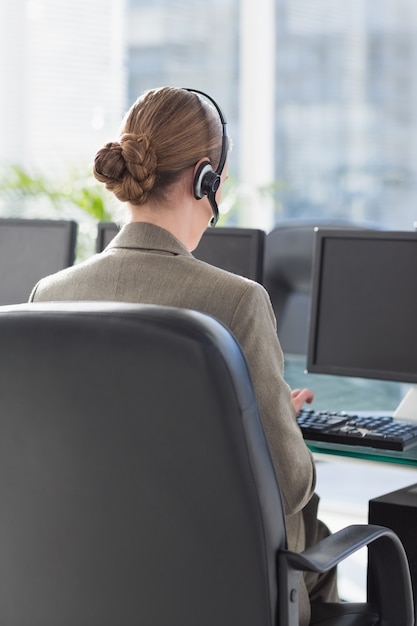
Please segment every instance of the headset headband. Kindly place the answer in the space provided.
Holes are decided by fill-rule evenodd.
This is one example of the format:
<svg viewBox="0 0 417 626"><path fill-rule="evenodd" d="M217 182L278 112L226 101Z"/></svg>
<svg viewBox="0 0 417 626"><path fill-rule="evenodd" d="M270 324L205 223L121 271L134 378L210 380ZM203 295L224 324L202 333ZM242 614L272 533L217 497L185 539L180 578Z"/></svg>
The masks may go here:
<svg viewBox="0 0 417 626"><path fill-rule="evenodd" d="M226 161L229 144L226 128L227 120L220 107L214 99L205 92L191 88L183 88L187 91L201 95L213 105L218 113L222 126L222 141L220 159L217 167L214 171L214 179L221 176ZM215 197L216 192L219 184L219 179L217 182L212 184L209 191L207 193L208 198L213 210L213 217L210 223L211 227L216 225L219 215L219 211ZM212 176L213 174L213 170L211 170Z"/></svg>
<svg viewBox="0 0 417 626"><path fill-rule="evenodd" d="M228 146L228 139L227 135L226 128L227 121L225 116L220 107L214 99L206 93L202 91L196 89L188 88L184 88L185 90L201 95L209 101L214 106L218 113L222 126L222 142L220 160L215 172L220 175L222 173L227 156Z"/></svg>

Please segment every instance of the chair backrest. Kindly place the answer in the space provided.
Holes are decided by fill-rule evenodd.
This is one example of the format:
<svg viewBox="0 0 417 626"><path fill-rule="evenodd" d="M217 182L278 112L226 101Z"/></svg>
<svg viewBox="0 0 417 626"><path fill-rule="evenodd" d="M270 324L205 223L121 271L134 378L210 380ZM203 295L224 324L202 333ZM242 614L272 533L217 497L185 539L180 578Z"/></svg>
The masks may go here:
<svg viewBox="0 0 417 626"><path fill-rule="evenodd" d="M32 219L25 219L3 218L0 222L0 305L20 303L27 302L32 289L39 279L65 268L74 262L77 227L76 221L66 220Z"/></svg>
<svg viewBox="0 0 417 626"><path fill-rule="evenodd" d="M43 303L0 307L0 448L0 556L0 623L51 626L95 625L200 626L271 626L276 623L276 551L286 543L279 491L263 433L246 364L236 341L223 325L202 313L157 306L109 303Z"/></svg>
<svg viewBox="0 0 417 626"><path fill-rule="evenodd" d="M327 221L317 219L313 220L289 220L278 225L267 234L265 246L264 273L264 284L270 295L278 325L278 334L284 353L307 354L309 316L311 292L311 283L315 227L344 228L356 229L361 228L378 228L371 224L339 220Z"/></svg>

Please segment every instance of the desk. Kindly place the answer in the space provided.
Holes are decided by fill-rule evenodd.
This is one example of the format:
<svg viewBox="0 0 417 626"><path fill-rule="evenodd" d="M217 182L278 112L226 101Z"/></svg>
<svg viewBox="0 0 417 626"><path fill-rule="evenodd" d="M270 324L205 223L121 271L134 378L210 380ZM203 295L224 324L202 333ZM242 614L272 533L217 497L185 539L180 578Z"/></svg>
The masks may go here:
<svg viewBox="0 0 417 626"><path fill-rule="evenodd" d="M342 445L315 441L313 442L305 441L316 459L318 455L330 455L362 460L368 460L376 462L391 463L399 465L412 466L417 467L417 445L410 447L410 449L401 452L367 448L359 446L347 445Z"/></svg>
<svg viewBox="0 0 417 626"><path fill-rule="evenodd" d="M350 524L367 523L369 502L385 493L416 483L414 472L417 465L417 445L404 452L399 452L327 443L316 441L306 442L317 462L317 490L321 498L319 516L333 532ZM309 387L315 394L313 408L317 410L388 411L393 413L410 386L399 383L314 374L307 374L305 370L306 358L300 355L285 355L285 378L292 388ZM339 590L343 597L354 602L366 601L367 572L368 552L360 552L353 558L339 565ZM407 552L414 560L415 548L415 517L411 515L412 543ZM404 543L408 545L408 535L397 528L396 521L399 515L394 515L394 521L391 525ZM417 558L411 565L413 581L417 581Z"/></svg>
<svg viewBox="0 0 417 626"><path fill-rule="evenodd" d="M306 358L302 355L286 355L285 357L285 379L292 388L303 387L309 387L316 395L312 406L315 410L374 411L394 411L408 390L410 386L405 384L395 382L305 373ZM403 452L392 451L314 441L306 443L314 455L330 455L361 460L367 460L409 466L413 467L417 466L417 445Z"/></svg>

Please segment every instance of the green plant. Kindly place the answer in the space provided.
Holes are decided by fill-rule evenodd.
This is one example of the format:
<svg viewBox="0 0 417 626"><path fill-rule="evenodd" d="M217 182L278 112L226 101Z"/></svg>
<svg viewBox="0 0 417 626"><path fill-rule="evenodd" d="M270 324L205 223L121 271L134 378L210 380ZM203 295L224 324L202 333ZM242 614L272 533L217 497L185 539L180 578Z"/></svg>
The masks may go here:
<svg viewBox="0 0 417 626"><path fill-rule="evenodd" d="M18 165L11 165L0 168L0 213L3 217L36 218L50 218L73 219L78 222L78 230L76 260L81 261L95 252L96 225L98 221L110 221L114 218L112 212L108 207L112 208L113 199L99 183L89 173L73 171L65 180L52 179L39 172L32 172Z"/></svg>
<svg viewBox="0 0 417 626"><path fill-rule="evenodd" d="M18 165L3 165L0 169L0 215L4 217L22 217L73 219L79 223L76 258L79 262L94 252L94 245L96 234L96 224L100 221L114 221L116 208L115 199L88 171L73 171L63 180L51 178L40 172L35 172ZM253 193L257 199L272 199L276 212L280 211L280 203L277 196L282 186L277 183L258 188L248 196L247 189L230 175L224 186L222 201L220 205L219 226L234 225L245 226L248 212L252 210Z"/></svg>
<svg viewBox="0 0 417 626"><path fill-rule="evenodd" d="M18 165L12 165L1 168L0 176L0 192L3 203L2 214L31 213L31 204L35 202L39 207L39 201L43 201L43 212L47 212L48 205L56 214L69 216L72 209L76 208L98 221L104 221L113 219L107 207L109 200L102 188L89 174L74 172L65 180L53 180L40 173L32 173Z"/></svg>

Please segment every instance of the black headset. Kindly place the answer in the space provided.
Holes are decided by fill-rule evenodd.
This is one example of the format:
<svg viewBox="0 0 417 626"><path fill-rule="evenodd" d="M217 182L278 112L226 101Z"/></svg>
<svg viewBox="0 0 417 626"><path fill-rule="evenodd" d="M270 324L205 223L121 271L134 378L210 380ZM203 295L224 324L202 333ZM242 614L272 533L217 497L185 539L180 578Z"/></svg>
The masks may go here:
<svg viewBox="0 0 417 626"><path fill-rule="evenodd" d="M213 170L212 166L208 160L202 162L198 168L195 176L193 185L194 195L196 199L201 199L206 195L212 208L213 216L210 221L210 226L214 228L219 218L219 211L215 196L221 181L221 175L226 161L229 144L226 128L227 121L221 109L214 99L204 92L195 89L187 88L183 88L187 91L202 95L206 99L213 104L219 115L222 126L222 142L220 160L216 170Z"/></svg>

